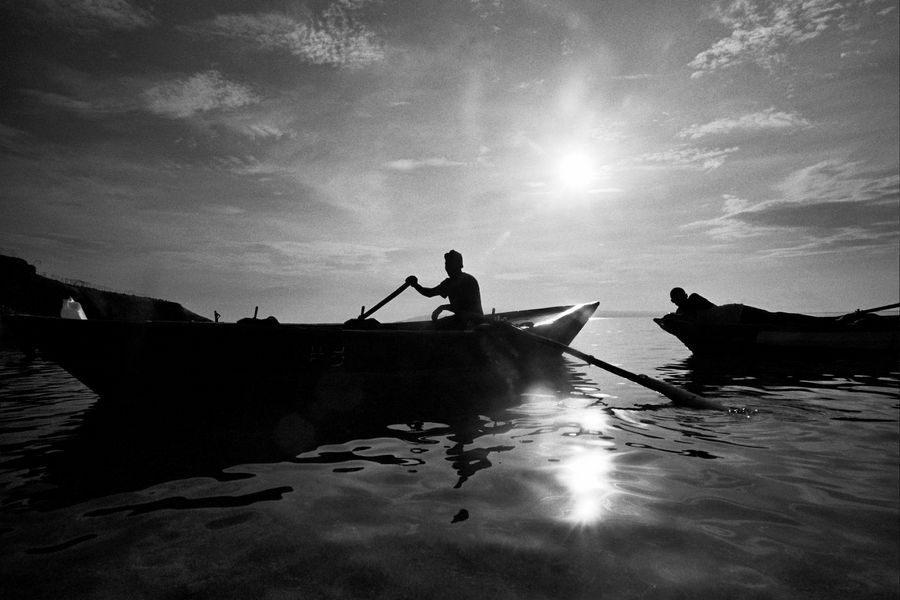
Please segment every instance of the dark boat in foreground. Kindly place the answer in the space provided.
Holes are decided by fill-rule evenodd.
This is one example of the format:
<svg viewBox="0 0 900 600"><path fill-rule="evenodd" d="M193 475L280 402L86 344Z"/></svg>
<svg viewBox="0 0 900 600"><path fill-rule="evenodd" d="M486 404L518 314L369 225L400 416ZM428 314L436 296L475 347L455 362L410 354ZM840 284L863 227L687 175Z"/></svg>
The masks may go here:
<svg viewBox="0 0 900 600"><path fill-rule="evenodd" d="M537 376L546 365L561 362L560 352L515 329L519 328L563 344L570 344L596 310L598 302L583 304L492 314L483 324L467 330L441 330L431 321L380 324L370 320L352 320L342 324L282 324L268 320L246 320L236 323L157 321L82 320L9 313L4 319L19 344L56 363L101 396L127 402L137 400L163 403L167 401L217 402L236 397L261 399L336 398L350 406L360 389L393 389L423 386L461 385L472 380L505 383ZM492 319L517 327L491 325Z"/></svg>
<svg viewBox="0 0 900 600"><path fill-rule="evenodd" d="M900 306L893 305L832 317L768 311L739 304L728 304L703 310L689 316L671 313L654 320L662 329L676 337L696 355L718 355L734 353L758 353L787 352L817 354L837 354L868 353L900 357L900 314L879 315L874 313Z"/></svg>

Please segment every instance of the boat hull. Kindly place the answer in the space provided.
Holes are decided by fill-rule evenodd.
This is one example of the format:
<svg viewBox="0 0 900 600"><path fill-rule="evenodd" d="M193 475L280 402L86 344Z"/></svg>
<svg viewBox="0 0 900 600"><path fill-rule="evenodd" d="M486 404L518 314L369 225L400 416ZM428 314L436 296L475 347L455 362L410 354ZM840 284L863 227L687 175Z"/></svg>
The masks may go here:
<svg viewBox="0 0 900 600"><path fill-rule="evenodd" d="M264 320L239 323L99 321L8 314L6 321L20 343L58 364L102 397L163 401L186 398L218 401L245 397L301 398L313 391L321 397L353 398L354 393L419 386L436 387L477 383L497 385L538 374L554 354L528 337L508 328L485 324L469 330L440 330L431 322L384 324L349 322L343 325L276 324ZM534 311L520 311L496 316L567 345L576 336L597 307L597 303Z"/></svg>
<svg viewBox="0 0 900 600"><path fill-rule="evenodd" d="M856 319L850 318L817 317L790 313L774 313L740 305L727 305L711 309L691 318L673 314L654 320L662 329L676 337L696 355L720 355L724 353L785 353L798 352L819 355L829 354L842 355L865 353L893 356L900 356L900 317L867 315Z"/></svg>

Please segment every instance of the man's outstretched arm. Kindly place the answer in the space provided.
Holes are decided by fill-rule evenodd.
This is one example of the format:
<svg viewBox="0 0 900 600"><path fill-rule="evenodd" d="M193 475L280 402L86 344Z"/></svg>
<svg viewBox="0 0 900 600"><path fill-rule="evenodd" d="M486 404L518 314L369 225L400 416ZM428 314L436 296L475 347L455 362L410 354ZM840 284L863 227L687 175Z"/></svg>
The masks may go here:
<svg viewBox="0 0 900 600"><path fill-rule="evenodd" d="M426 297L433 297L441 294L438 287L429 288L422 286L419 284L416 276L412 275L406 278L406 282L414 289L422 295Z"/></svg>

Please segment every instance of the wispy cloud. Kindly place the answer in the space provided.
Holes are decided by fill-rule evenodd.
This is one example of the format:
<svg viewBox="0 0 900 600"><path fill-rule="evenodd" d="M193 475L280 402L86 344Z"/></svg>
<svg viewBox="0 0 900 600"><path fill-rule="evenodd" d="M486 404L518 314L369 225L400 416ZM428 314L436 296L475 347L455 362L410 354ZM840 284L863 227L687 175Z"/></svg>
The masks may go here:
<svg viewBox="0 0 900 600"><path fill-rule="evenodd" d="M87 91L85 98L70 95L31 89L21 91L42 104L53 108L80 113L84 116L101 116L133 110L136 106L133 100L121 95L106 95L101 91Z"/></svg>
<svg viewBox="0 0 900 600"><path fill-rule="evenodd" d="M385 167L391 170L402 171L412 171L418 169L430 167L432 168L455 167L467 166L464 162L453 161L443 157L433 157L435 158L417 159L399 159L386 163Z"/></svg>
<svg viewBox="0 0 900 600"><path fill-rule="evenodd" d="M264 123L254 123L248 125L241 130L250 137L258 139L279 139L287 135L282 129L275 125Z"/></svg>
<svg viewBox="0 0 900 600"><path fill-rule="evenodd" d="M726 0L716 5L711 16L732 30L730 35L717 41L708 49L697 55L688 65L694 70L692 77L696 78L716 70L751 63L770 70L784 63L791 48L816 38L830 31L852 32L856 28L854 12L864 4L872 4L867 0L850 0L844 3L833 0L786 0L779 2L770 2L762 0Z"/></svg>
<svg viewBox="0 0 900 600"><path fill-rule="evenodd" d="M362 66L382 60L384 53L376 34L355 16L356 3L333 3L318 16L306 10L298 17L280 13L219 15L212 19L183 29L197 34L241 41L260 50L273 51L286 51L310 64L352 67Z"/></svg>
<svg viewBox="0 0 900 600"><path fill-rule="evenodd" d="M27 134L19 129L0 123L0 148L7 150L18 150L23 140L27 138Z"/></svg>
<svg viewBox="0 0 900 600"><path fill-rule="evenodd" d="M266 103L261 102L251 109L221 114L216 121L231 131L256 142L269 142L293 139L298 135L294 125L296 115L292 114L291 109L277 102Z"/></svg>
<svg viewBox="0 0 900 600"><path fill-rule="evenodd" d="M243 208L230 205L221 206L219 205L210 206L204 207L204 210L217 215L228 217L234 217L246 214L247 210Z"/></svg>
<svg viewBox="0 0 900 600"><path fill-rule="evenodd" d="M683 144L667 150L643 155L635 161L640 164L657 164L665 166L698 170L713 170L723 165L730 154L739 151L738 147L724 148L696 148Z"/></svg>
<svg viewBox="0 0 900 600"><path fill-rule="evenodd" d="M493 275L493 278L502 281L525 282L534 280L538 278L538 273L532 272L501 272Z"/></svg>
<svg viewBox="0 0 900 600"><path fill-rule="evenodd" d="M132 30L151 26L157 23L152 14L129 0L37 0L37 8L43 11L42 17L59 26L84 32L95 32L105 30Z"/></svg>
<svg viewBox="0 0 900 600"><path fill-rule="evenodd" d="M144 92L145 105L152 112L174 118L185 118L201 112L224 108L236 108L258 102L259 98L251 89L241 84L229 81L216 70L196 74L189 78L165 82L152 87Z"/></svg>
<svg viewBox="0 0 900 600"><path fill-rule="evenodd" d="M72 67L60 62L44 62L38 70L39 77L18 91L28 96L42 106L77 113L85 117L92 117L129 112L140 108L139 93L150 84L133 77L111 77Z"/></svg>
<svg viewBox="0 0 900 600"><path fill-rule="evenodd" d="M780 247L768 246L763 254L784 256L836 251L840 249L880 247L898 247L900 236L897 225L900 214L900 177L895 173L866 171L861 164L847 161L825 161L792 173L775 187L778 197L755 203L730 195L723 196L722 216L692 223L686 227L705 230L714 238L725 240L764 236L779 236L789 232L792 243Z"/></svg>
<svg viewBox="0 0 900 600"><path fill-rule="evenodd" d="M647 73L639 73L635 74L631 74L617 75L608 77L608 79L622 81L636 81L652 79L654 75Z"/></svg>
<svg viewBox="0 0 900 600"><path fill-rule="evenodd" d="M723 118L708 123L691 125L678 133L678 137L685 139L697 139L708 136L719 135L725 135L735 132L760 132L791 131L810 127L811 123L806 119L796 114L770 108L763 111L744 115L734 118Z"/></svg>
<svg viewBox="0 0 900 600"><path fill-rule="evenodd" d="M398 248L345 242L311 240L307 241L269 241L265 242L215 241L207 248L208 253L198 259L198 264L217 265L227 269L280 277L291 276L315 276L326 272L332 275L347 273L357 274L370 272L390 262L390 254L396 252ZM239 214L229 214L228 216L239 216Z"/></svg>
<svg viewBox="0 0 900 600"><path fill-rule="evenodd" d="M797 171L785 179L778 187L785 201L801 203L832 202L848 201L853 202L878 202L895 203L900 195L900 176L895 171L887 172L875 172L868 170L863 163L837 160L827 160Z"/></svg>
<svg viewBox="0 0 900 600"><path fill-rule="evenodd" d="M212 168L243 176L267 176L280 174L284 174L287 169L269 162L262 161L251 155L245 156L226 156L216 157L211 160Z"/></svg>
<svg viewBox="0 0 900 600"><path fill-rule="evenodd" d="M502 15L505 9L505 4L504 0L470 0L471 7L476 15L485 20Z"/></svg>
<svg viewBox="0 0 900 600"><path fill-rule="evenodd" d="M886 250L896 252L898 245L898 234L893 227L882 226L865 228L851 227L846 227L829 235L823 236L809 236L802 238L796 243L778 247L770 247L760 252L764 256L775 258L785 258L827 254L842 254L853 251L877 251Z"/></svg>

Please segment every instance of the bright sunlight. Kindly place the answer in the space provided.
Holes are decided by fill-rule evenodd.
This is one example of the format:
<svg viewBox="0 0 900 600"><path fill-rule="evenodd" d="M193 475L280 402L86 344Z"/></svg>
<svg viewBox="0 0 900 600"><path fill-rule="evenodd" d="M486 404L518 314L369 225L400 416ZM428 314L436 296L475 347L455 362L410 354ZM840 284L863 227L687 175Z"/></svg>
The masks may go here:
<svg viewBox="0 0 900 600"><path fill-rule="evenodd" d="M585 190L590 184L593 179L593 165L589 156L581 152L572 152L561 157L558 162L557 167L557 171L560 181L565 188L571 190Z"/></svg>

